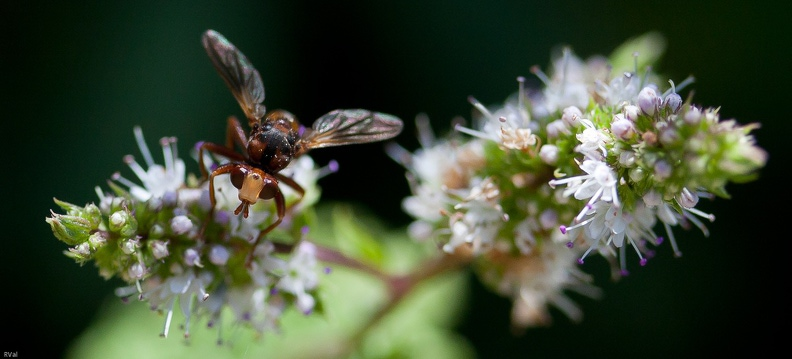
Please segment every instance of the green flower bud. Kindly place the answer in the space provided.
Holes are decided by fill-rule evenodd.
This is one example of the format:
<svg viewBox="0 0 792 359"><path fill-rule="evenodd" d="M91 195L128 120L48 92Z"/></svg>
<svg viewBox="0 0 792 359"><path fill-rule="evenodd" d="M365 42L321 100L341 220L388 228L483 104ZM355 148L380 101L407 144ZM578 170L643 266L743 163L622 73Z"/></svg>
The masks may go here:
<svg viewBox="0 0 792 359"><path fill-rule="evenodd" d="M96 232L92 234L91 234L88 239L88 243L90 244L91 249L95 251L106 243L105 233L103 232Z"/></svg>
<svg viewBox="0 0 792 359"><path fill-rule="evenodd" d="M81 216L90 222L92 229L97 229L102 221L102 216L101 211L97 205L91 203L87 205L83 209Z"/></svg>
<svg viewBox="0 0 792 359"><path fill-rule="evenodd" d="M70 215L62 215L52 212L52 217L44 219L49 223L56 238L69 245L78 245L88 240L92 227L91 223L84 218Z"/></svg>
<svg viewBox="0 0 792 359"><path fill-rule="evenodd" d="M119 233L121 237L133 237L137 230L137 221L135 217L125 210L120 210L111 214L109 218L109 227L111 231Z"/></svg>
<svg viewBox="0 0 792 359"><path fill-rule="evenodd" d="M64 251L64 254L68 257L72 258L79 262L83 262L87 261L91 259L92 255L89 244L86 242L69 249L68 251Z"/></svg>
<svg viewBox="0 0 792 359"><path fill-rule="evenodd" d="M92 229L97 229L102 220L101 210L93 203L88 204L84 207L82 207L63 201L53 198L54 202L60 207L66 211L68 216L77 216L86 219L89 223Z"/></svg>

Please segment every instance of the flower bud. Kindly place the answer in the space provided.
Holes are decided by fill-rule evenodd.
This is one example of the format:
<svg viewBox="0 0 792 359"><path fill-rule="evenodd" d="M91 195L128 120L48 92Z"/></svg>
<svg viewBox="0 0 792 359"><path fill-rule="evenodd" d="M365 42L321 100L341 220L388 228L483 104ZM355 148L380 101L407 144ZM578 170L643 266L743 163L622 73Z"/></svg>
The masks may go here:
<svg viewBox="0 0 792 359"><path fill-rule="evenodd" d="M676 197L677 202L683 207L688 209L695 207L699 200L697 193L692 192L687 188L683 188L681 192Z"/></svg>
<svg viewBox="0 0 792 359"><path fill-rule="evenodd" d="M90 245L87 242L79 244L73 248L70 249L73 253L80 256L85 258L89 258L91 254Z"/></svg>
<svg viewBox="0 0 792 359"><path fill-rule="evenodd" d="M228 260L230 255L228 250L224 246L220 245L216 245L211 248L209 255L209 261L216 265L221 266L226 264Z"/></svg>
<svg viewBox="0 0 792 359"><path fill-rule="evenodd" d="M570 126L573 127L577 125L583 116L581 110L574 106L570 106L563 109L562 114L562 120Z"/></svg>
<svg viewBox="0 0 792 359"><path fill-rule="evenodd" d="M128 272L128 276L133 279L138 280L143 278L143 277L146 273L146 268L143 264L139 263L134 263L129 267Z"/></svg>
<svg viewBox="0 0 792 359"><path fill-rule="evenodd" d="M106 233L102 232L95 232L89 236L88 241L92 250L96 251L99 248L103 246L106 242L107 241L104 235Z"/></svg>
<svg viewBox="0 0 792 359"><path fill-rule="evenodd" d="M202 265L200 261L200 254L196 249L192 248L189 248L184 251L183 260L184 258L184 263L189 266L195 266L202 267Z"/></svg>
<svg viewBox="0 0 792 359"><path fill-rule="evenodd" d="M84 218L78 216L66 215L62 215L51 212L52 217L44 219L49 223L56 238L69 245L78 245L88 240L92 227L90 222Z"/></svg>
<svg viewBox="0 0 792 359"><path fill-rule="evenodd" d="M685 113L683 118L686 123L691 125L695 125L699 123L701 119L702 114L700 109L696 107L691 106L687 112Z"/></svg>
<svg viewBox="0 0 792 359"><path fill-rule="evenodd" d="M635 134L633 123L629 120L622 114L616 114L613 118L611 125L611 129L612 133L621 139L626 140L632 138Z"/></svg>
<svg viewBox="0 0 792 359"><path fill-rule="evenodd" d="M191 220L187 216L183 215L179 215L170 220L170 225L171 229L174 234L179 235L184 234L188 232L193 228L193 224Z"/></svg>
<svg viewBox="0 0 792 359"><path fill-rule="evenodd" d="M137 220L130 213L125 210L120 210L111 214L108 221L109 225L109 229L113 232L119 233L121 237L130 237L134 236L137 230Z"/></svg>
<svg viewBox="0 0 792 359"><path fill-rule="evenodd" d="M682 106L682 98L676 93L672 93L667 95L663 101L663 106L670 110L672 113L676 114Z"/></svg>
<svg viewBox="0 0 792 359"><path fill-rule="evenodd" d="M654 169L654 176L657 181L663 181L672 175L673 169L671 165L667 162L663 160L655 162Z"/></svg>
<svg viewBox="0 0 792 359"><path fill-rule="evenodd" d="M634 105L626 105L623 110L625 118L633 122L637 120L639 115L640 115L640 108Z"/></svg>
<svg viewBox="0 0 792 359"><path fill-rule="evenodd" d="M87 220L92 229L97 229L102 220L101 212L98 206L92 203L88 204L84 207L77 206L73 204L54 198L54 202L67 212L66 214L70 216L75 216L83 218Z"/></svg>
<svg viewBox="0 0 792 359"><path fill-rule="evenodd" d="M639 93L637 101L639 106L643 112L650 116L654 114L658 104L659 98L656 92L653 88L649 87L644 87Z"/></svg>
<svg viewBox="0 0 792 359"><path fill-rule="evenodd" d="M169 256L168 243L160 240L153 240L149 242L149 246L153 256L157 259L161 259Z"/></svg>
<svg viewBox="0 0 792 359"><path fill-rule="evenodd" d="M558 154L559 150L557 146L550 144L544 144L540 149L539 156L546 164L553 165L557 162L558 158Z"/></svg>
<svg viewBox="0 0 792 359"><path fill-rule="evenodd" d="M140 242L136 239L129 239L123 241L119 243L119 245L122 251L126 254L131 254L136 252L137 248L141 247L140 246Z"/></svg>
<svg viewBox="0 0 792 359"><path fill-rule="evenodd" d="M663 129L660 133L659 139L660 143L664 144L665 145L670 145L674 143L679 140L679 135L677 131L673 128L668 127L668 128Z"/></svg>

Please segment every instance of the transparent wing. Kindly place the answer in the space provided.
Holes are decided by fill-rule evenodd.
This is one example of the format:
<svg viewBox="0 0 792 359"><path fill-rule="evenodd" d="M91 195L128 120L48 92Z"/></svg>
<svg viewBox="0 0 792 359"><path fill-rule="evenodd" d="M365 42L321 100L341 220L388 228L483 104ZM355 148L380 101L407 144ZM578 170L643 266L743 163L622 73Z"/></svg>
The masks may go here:
<svg viewBox="0 0 792 359"><path fill-rule="evenodd" d="M207 30L202 37L202 43L212 63L231 91L250 121L258 121L265 113L264 101L265 95L263 83L258 72L241 52L221 34L213 30Z"/></svg>
<svg viewBox="0 0 792 359"><path fill-rule="evenodd" d="M380 141L395 137L400 133L403 127L402 121L397 117L387 114L361 109L333 110L315 121L311 129L307 129L301 140L299 154L315 148Z"/></svg>

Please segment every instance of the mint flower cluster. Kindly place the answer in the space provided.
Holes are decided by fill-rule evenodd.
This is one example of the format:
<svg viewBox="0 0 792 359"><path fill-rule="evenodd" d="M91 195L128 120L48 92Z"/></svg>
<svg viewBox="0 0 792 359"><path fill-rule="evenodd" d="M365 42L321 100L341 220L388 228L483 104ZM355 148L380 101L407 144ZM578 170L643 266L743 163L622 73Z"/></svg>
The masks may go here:
<svg viewBox="0 0 792 359"><path fill-rule="evenodd" d="M305 240L310 209L318 198L317 179L335 169L333 164L327 168L317 168L309 156L303 156L282 172L298 181L307 191L298 206L289 211L280 226L254 249L253 244L260 231L277 217L271 201L260 201L251 207L248 219L234 215L238 192L227 175L215 178L216 205L212 216L207 182L186 174L184 161L178 157L175 137L160 139L165 165L155 163L140 129L136 126L134 133L145 163L141 164L130 154L123 159L137 178L135 182L115 172L108 184L110 191L96 187L98 202L80 206L54 199L65 214L53 213L47 220L57 238L71 247L64 253L80 264L93 262L105 279L117 277L129 284L116 290L118 296L146 301L152 309L166 314L162 336L168 336L174 312L179 309L185 316L184 335L189 338L192 317L205 317L209 327L217 327L220 337L220 318L226 307L231 309L236 322L249 326L260 332L278 329L278 319L290 306L308 315L317 307L316 292L322 270L317 263L315 246ZM220 160L207 154L203 161L210 169ZM283 189L287 201L297 200L297 194ZM197 157L199 144L192 152Z"/></svg>
<svg viewBox="0 0 792 359"><path fill-rule="evenodd" d="M613 61L599 55L583 61L566 48L553 62L549 75L534 66L532 70L545 86L534 90L526 89L524 78L518 78L519 91L501 105L487 107L470 97L478 115L471 126L456 125L455 132L439 139L430 131L427 118L419 116L417 124L422 147L413 153L397 145L390 146L389 155L405 166L413 194L403 201L403 209L416 219L408 228L412 237L418 240L435 240L448 255L469 256L481 280L497 292L513 299L512 321L517 328L550 323L549 304L578 321L583 313L564 293L571 290L594 298L600 295L591 278L577 266L592 256L602 256L612 264L614 279L627 274L631 265L644 265L668 244L675 255L682 255L673 231L695 226L708 236L706 224L716 218L696 208L701 198L727 197L726 184L751 180L767 160L767 153L756 145L751 133L758 125L740 125L734 120L721 120L718 108L700 106L679 93L693 80L659 82L656 74L637 68L641 53L633 54L633 70L619 73ZM633 44L658 41L651 33ZM650 50L647 59L658 58Z"/></svg>

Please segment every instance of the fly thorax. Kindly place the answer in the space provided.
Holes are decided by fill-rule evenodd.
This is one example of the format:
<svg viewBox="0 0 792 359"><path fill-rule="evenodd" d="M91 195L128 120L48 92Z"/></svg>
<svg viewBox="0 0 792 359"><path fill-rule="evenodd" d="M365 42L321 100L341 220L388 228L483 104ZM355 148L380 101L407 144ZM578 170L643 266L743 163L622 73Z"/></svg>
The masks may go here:
<svg viewBox="0 0 792 359"><path fill-rule="evenodd" d="M295 148L297 141L297 135L290 130L291 128L275 122L263 125L260 130L253 134L250 139L247 147L249 158L252 162L259 164L263 170L271 173L275 173L286 167L291 161L294 155Z"/></svg>

